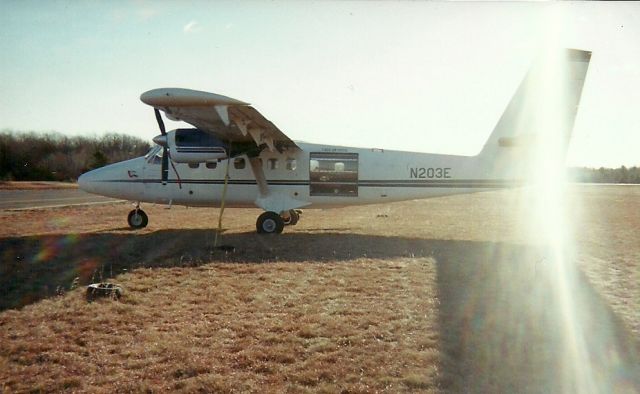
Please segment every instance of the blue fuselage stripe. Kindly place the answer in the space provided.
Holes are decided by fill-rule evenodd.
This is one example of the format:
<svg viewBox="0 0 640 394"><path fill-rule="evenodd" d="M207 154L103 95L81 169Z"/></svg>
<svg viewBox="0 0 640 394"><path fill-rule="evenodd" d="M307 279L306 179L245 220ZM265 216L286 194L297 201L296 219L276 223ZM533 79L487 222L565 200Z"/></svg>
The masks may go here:
<svg viewBox="0 0 640 394"><path fill-rule="evenodd" d="M512 180L490 180L470 179L468 180L361 180L354 184L360 187L386 187L423 188L427 187L436 188L497 188L522 186L524 182ZM277 186L307 186L311 184L318 185L323 185L330 184L330 182L309 182L309 180L268 180L267 184ZM196 184L205 185L224 185L224 179L171 179L166 183ZM140 183L149 184L162 183L161 179L117 179L113 180L105 180L100 182L127 183ZM229 180L228 185L256 185L256 180Z"/></svg>

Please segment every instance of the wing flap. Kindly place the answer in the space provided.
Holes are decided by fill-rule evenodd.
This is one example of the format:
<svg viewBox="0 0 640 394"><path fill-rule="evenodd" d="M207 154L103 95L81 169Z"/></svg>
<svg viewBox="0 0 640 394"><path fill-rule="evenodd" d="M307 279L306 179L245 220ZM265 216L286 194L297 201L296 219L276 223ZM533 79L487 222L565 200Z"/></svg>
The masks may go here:
<svg viewBox="0 0 640 394"><path fill-rule="evenodd" d="M170 88L163 88L149 91L142 94L140 98L145 103L165 112L170 119L184 121L205 132L210 133L223 140L234 142L255 142L258 147L265 145L271 150L281 150L291 148L298 148L296 144L272 123L261 114L256 109L245 102L228 97L211 93L186 89Z"/></svg>

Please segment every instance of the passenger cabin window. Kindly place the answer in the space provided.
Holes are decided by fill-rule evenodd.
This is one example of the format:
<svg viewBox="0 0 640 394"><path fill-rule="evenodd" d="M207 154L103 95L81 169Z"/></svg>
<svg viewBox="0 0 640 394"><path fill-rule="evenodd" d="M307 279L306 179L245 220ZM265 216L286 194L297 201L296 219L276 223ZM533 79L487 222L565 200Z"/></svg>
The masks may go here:
<svg viewBox="0 0 640 394"><path fill-rule="evenodd" d="M217 165L217 162L206 162L206 168L211 169L216 169Z"/></svg>
<svg viewBox="0 0 640 394"><path fill-rule="evenodd" d="M294 159L287 159L286 164L286 169L291 171L295 171L296 169L296 160Z"/></svg>
<svg viewBox="0 0 640 394"><path fill-rule="evenodd" d="M194 169L195 169L199 168L200 164L201 163L190 163L188 164L189 168Z"/></svg>
<svg viewBox="0 0 640 394"><path fill-rule="evenodd" d="M246 165L245 159L243 158L238 158L234 159L234 168L237 169L244 169Z"/></svg>
<svg viewBox="0 0 640 394"><path fill-rule="evenodd" d="M309 172L310 186L310 195L315 196L332 196L355 197L358 195L358 154L352 153L336 153L312 152L310 155Z"/></svg>
<svg viewBox="0 0 640 394"><path fill-rule="evenodd" d="M268 168L271 170L276 170L278 167L278 160L275 158L272 158L268 159Z"/></svg>

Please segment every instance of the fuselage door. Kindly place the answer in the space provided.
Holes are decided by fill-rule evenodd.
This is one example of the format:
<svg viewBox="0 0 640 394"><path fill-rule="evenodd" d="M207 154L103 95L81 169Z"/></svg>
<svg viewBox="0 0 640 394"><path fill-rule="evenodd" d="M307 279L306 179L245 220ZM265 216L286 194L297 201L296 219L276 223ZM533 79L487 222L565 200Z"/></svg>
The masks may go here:
<svg viewBox="0 0 640 394"><path fill-rule="evenodd" d="M310 192L310 196L325 196L358 197L358 153L318 152L311 152L309 166Z"/></svg>

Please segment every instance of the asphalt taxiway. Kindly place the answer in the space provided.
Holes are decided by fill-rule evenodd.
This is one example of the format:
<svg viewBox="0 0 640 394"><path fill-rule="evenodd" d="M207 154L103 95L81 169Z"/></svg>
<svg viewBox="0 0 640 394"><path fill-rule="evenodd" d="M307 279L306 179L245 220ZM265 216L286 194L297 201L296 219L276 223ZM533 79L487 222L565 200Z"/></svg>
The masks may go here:
<svg viewBox="0 0 640 394"><path fill-rule="evenodd" d="M0 210L15 210L28 209L49 208L65 206L110 203L122 201L115 199L90 194L78 189L47 189L43 190L0 190Z"/></svg>

